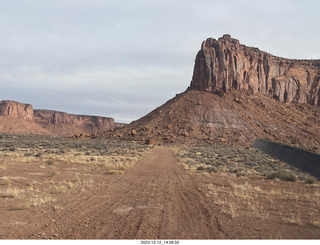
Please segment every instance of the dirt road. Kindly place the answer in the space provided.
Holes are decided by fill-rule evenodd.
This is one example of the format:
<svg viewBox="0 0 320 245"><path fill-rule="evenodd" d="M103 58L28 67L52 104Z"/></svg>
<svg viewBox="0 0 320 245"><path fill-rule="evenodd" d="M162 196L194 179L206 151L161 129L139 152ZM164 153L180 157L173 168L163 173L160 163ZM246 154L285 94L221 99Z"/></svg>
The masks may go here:
<svg viewBox="0 0 320 245"><path fill-rule="evenodd" d="M97 167L82 169L81 165L57 165L57 170L61 173L81 171L82 176L87 175L94 179L94 184L90 187L71 188L69 192L54 195L56 199L43 205L24 209L9 210L4 208L0 212L2 218L0 225L0 238L21 239L168 239L265 238L319 238L318 200L319 192L318 186L309 186L299 183L280 183L267 181L259 179L254 180L238 178L216 174L208 175L197 174L188 172L178 164L177 160L171 148L167 147L157 147L143 160L139 161L132 167L126 170L124 175L108 175L104 173ZM57 184L58 180L42 181L48 184ZM45 180L49 177L40 177Z"/></svg>
<svg viewBox="0 0 320 245"><path fill-rule="evenodd" d="M194 238L217 237L217 232L210 223L212 219L201 198L201 196L192 180L177 163L172 151L168 148L157 148L148 158L141 162L111 183L105 191L76 207L72 207L72 212L76 214L79 213L78 220L85 220L87 227L84 227L75 223L71 225L69 229L63 229L65 233L64 237L69 238L77 237L86 238L104 238L115 239L120 238L124 239L143 238Z"/></svg>
<svg viewBox="0 0 320 245"><path fill-rule="evenodd" d="M133 168L126 170L125 175L113 176L106 176L110 179L90 193L83 193L73 197L68 197L63 204L64 208L53 213L46 212L33 216L29 226L15 231L13 237L29 237L41 235L45 238L61 238L72 239L76 238L87 239L144 239L184 239L218 238L222 236L217 228L214 216L206 206L206 203L196 183L189 174L177 164L177 160L170 148L160 147L155 149L146 159L136 164Z"/></svg>

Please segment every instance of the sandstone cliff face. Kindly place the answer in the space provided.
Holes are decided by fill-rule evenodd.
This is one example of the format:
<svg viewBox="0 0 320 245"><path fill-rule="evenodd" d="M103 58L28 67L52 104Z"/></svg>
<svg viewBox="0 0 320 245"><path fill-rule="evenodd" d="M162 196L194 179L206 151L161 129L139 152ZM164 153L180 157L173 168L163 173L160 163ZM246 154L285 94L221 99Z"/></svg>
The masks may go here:
<svg viewBox="0 0 320 245"><path fill-rule="evenodd" d="M230 35L225 35L217 40L210 38L203 42L201 48L196 57L193 76L190 87L190 89L213 92L217 90L222 90L226 92L231 89L239 89L248 90L254 93L260 92L277 98L282 102L293 102L306 103L312 105L320 105L320 60L300 60L286 59L273 56L256 48L248 47L239 43L239 41L230 37Z"/></svg>
<svg viewBox="0 0 320 245"><path fill-rule="evenodd" d="M32 120L33 118L33 109L32 105L28 104L25 104L13 101L6 100L4 101L0 101L0 116L7 116L15 118L19 118L28 120Z"/></svg>
<svg viewBox="0 0 320 245"><path fill-rule="evenodd" d="M105 131L123 126L123 124L115 123L113 118L70 114L63 112L48 110L34 110L32 105L13 101L0 101L0 133L27 134L45 134L69 136L77 134L92 134Z"/></svg>
<svg viewBox="0 0 320 245"><path fill-rule="evenodd" d="M71 130L73 134L82 133L95 133L112 129L115 127L114 119L105 117L95 116L80 115L70 114L63 112L48 110L34 110L34 120L46 128L51 128L51 130L55 129L53 133L58 133L59 129L66 125L69 131L71 125L75 130Z"/></svg>

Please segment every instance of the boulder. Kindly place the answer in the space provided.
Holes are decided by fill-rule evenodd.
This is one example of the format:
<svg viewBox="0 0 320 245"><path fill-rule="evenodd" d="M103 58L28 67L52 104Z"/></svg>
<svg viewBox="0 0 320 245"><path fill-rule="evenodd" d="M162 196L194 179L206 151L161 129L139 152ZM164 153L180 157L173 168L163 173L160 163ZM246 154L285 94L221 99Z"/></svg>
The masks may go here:
<svg viewBox="0 0 320 245"><path fill-rule="evenodd" d="M138 135L136 131L135 130L131 130L130 135L134 137Z"/></svg>

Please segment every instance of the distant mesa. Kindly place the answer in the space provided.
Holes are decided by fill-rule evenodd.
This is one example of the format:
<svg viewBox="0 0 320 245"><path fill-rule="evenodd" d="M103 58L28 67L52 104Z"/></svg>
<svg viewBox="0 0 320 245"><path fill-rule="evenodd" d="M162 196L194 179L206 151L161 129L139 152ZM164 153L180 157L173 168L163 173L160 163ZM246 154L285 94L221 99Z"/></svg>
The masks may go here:
<svg viewBox="0 0 320 245"><path fill-rule="evenodd" d="M0 101L0 116L6 116L14 118L18 118L28 120L32 120L33 118L33 109L32 105L28 104L21 103L13 101L7 100L3 100L5 101Z"/></svg>
<svg viewBox="0 0 320 245"><path fill-rule="evenodd" d="M113 118L96 116L78 115L62 112L50 110L33 109L32 105L18 102L5 100L6 101L0 101L0 133L25 134L41 134L54 135L69 136L77 134L92 134L112 129L123 126L123 124L115 123Z"/></svg>

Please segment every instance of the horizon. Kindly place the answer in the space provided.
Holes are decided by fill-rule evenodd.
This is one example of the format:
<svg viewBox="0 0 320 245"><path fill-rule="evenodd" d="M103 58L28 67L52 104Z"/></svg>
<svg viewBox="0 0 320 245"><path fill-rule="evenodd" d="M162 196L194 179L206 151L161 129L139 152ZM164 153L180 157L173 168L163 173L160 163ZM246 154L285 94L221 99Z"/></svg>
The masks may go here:
<svg viewBox="0 0 320 245"><path fill-rule="evenodd" d="M320 21L320 17L317 13L320 3L316 1L266 1L255 2L251 1L203 1L144 1L117 2L94 0L89 2L69 0L42 3L34 0L28 1L14 0L2 4L0 22L3 26L0 30L0 64L0 100L11 100L32 105L34 108L67 112L71 114L100 116L114 118L115 122L129 123L140 118L187 88L192 80L194 61L203 41L210 37L217 39L224 34L229 34L246 46L256 47L275 56L293 59L320 59L320 30L313 26Z"/></svg>

